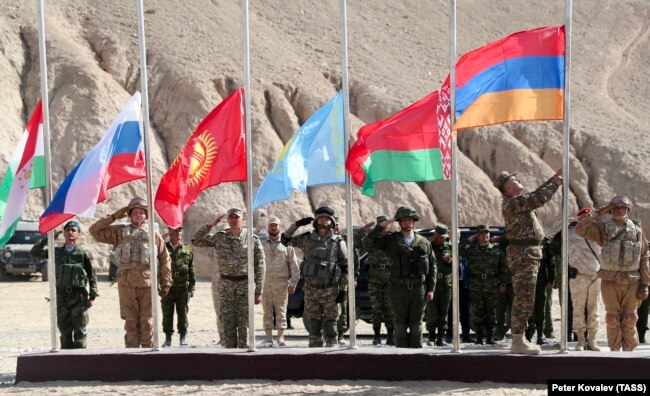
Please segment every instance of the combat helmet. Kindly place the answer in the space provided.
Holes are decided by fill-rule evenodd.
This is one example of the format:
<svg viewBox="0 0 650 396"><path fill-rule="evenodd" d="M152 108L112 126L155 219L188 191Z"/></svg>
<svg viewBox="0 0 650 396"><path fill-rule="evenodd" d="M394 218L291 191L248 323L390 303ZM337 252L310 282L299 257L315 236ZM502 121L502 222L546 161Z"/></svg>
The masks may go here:
<svg viewBox="0 0 650 396"><path fill-rule="evenodd" d="M620 196L616 196L610 201L610 205L611 207L618 206L625 206L628 208L628 212L632 207L632 203L630 199L626 196L622 196L618 195Z"/></svg>
<svg viewBox="0 0 650 396"><path fill-rule="evenodd" d="M335 228L337 223L336 219L334 215L334 210L329 207L319 207L315 212L315 216L313 224L314 228L316 228L318 218L323 217L328 217L331 221L331 228L333 229Z"/></svg>
<svg viewBox="0 0 650 396"><path fill-rule="evenodd" d="M412 218L415 220L413 221L418 221L419 217L415 209L405 206L399 207L395 215L395 219L400 220L398 219L405 218Z"/></svg>
<svg viewBox="0 0 650 396"><path fill-rule="evenodd" d="M147 202L146 200L142 198L136 197L131 200L128 205L128 216L130 216L133 209L138 208L140 208L144 210L146 215L148 216L148 209Z"/></svg>

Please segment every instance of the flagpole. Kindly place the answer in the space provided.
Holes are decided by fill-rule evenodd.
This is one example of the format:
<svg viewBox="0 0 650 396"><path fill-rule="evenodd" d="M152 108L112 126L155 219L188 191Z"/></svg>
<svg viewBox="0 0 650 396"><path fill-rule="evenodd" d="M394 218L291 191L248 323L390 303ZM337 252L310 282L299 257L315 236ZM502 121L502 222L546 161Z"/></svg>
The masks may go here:
<svg viewBox="0 0 650 396"><path fill-rule="evenodd" d="M351 178L349 173L345 172L346 219L347 239L348 275L348 308L349 318L350 342L349 347L356 350L356 314L354 253L354 234L352 214L352 201ZM347 17L346 0L340 0L341 43L342 73L342 78L341 89L343 93L344 131L344 153L348 153L350 145L349 120L349 92L348 69Z"/></svg>
<svg viewBox="0 0 650 396"><path fill-rule="evenodd" d="M571 62L571 36L572 14L572 0L565 0L565 58L564 81L563 125L563 132L562 175L563 179L562 190L562 246L561 255L562 259L561 312L561 324L560 353L567 353L567 335L568 325L567 320L568 306L568 201L570 182L569 178L570 170L569 153L570 141L570 84Z"/></svg>
<svg viewBox="0 0 650 396"><path fill-rule="evenodd" d="M46 173L46 179L45 198L46 202L51 202L52 198L52 178L50 136L49 111L46 46L45 37L44 7L43 0L37 0L38 14L39 49L41 88L43 123L43 137ZM56 276L54 259L55 245L53 234L54 230L48 231L48 254L47 275L49 280L50 302L50 311L51 343L53 352L59 348L57 336L57 309L56 286Z"/></svg>
<svg viewBox="0 0 650 396"><path fill-rule="evenodd" d="M242 0L243 44L244 79L245 117L246 127L245 134L247 170L246 190L247 224L248 290L248 314L249 328L248 337L249 351L255 351L255 315L254 308L255 304L254 295L255 285L254 281L253 248L253 198L252 193L253 189L252 182L253 178L252 171L253 166L252 161L252 148L251 141L252 137L251 122L250 81L249 14L248 0Z"/></svg>
<svg viewBox="0 0 650 396"><path fill-rule="evenodd" d="M153 350L159 350L159 313L157 259L156 243L154 225L153 196L153 187L151 175L152 165L150 150L150 134L147 67L145 39L143 4L143 0L136 0L137 9L140 64L143 117L144 147L146 171L147 198L149 235L151 283L152 314L153 322Z"/></svg>
<svg viewBox="0 0 650 396"><path fill-rule="evenodd" d="M452 313L453 331L452 352L460 352L459 333L459 289L458 230L458 207L457 184L457 141L454 132L456 89L456 0L450 0L450 7L449 11L450 19L450 56L450 108L451 152L451 228L450 233L452 249Z"/></svg>

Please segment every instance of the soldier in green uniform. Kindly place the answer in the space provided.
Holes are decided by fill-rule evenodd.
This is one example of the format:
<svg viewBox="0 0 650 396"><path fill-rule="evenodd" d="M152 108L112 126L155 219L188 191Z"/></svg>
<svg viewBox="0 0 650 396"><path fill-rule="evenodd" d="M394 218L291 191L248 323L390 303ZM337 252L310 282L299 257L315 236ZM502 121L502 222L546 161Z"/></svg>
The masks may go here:
<svg viewBox="0 0 650 396"><path fill-rule="evenodd" d="M315 211L315 218L309 217L298 220L283 233L281 240L284 245L303 250L304 260L301 266L301 274L304 279L304 315L308 316L305 321L309 336L309 347L323 347L323 331L325 336L325 346L330 347L336 346L338 342L337 320L339 319L339 304L346 299L348 262L346 243L341 237L335 233L336 223L333 210L328 207L321 207ZM298 228L313 222L314 230L294 236Z"/></svg>
<svg viewBox="0 0 650 396"><path fill-rule="evenodd" d="M490 234L488 225L478 225L476 234L459 244L459 253L469 261L470 271L470 284L472 312L476 335L475 344L483 345L483 336L485 335L487 344L494 345L493 331L496 321L496 306L500 287L504 288L507 281L507 274L505 264L505 255L497 244L490 243Z"/></svg>
<svg viewBox="0 0 650 396"><path fill-rule="evenodd" d="M431 239L431 244L436 258L437 266L437 279L433 299L427 303L426 312L426 325L429 336L429 340L428 345L445 346L444 335L447 328L448 312L451 301L452 279L452 268L451 245L447 240L449 236L447 226L440 222L435 228L435 232ZM436 328L438 332L436 337Z"/></svg>
<svg viewBox="0 0 650 396"><path fill-rule="evenodd" d="M371 305L372 322L374 334L373 345L377 345L381 344L381 323L384 322L387 330L387 345L394 345L394 332L395 324L391 307L389 291L390 279L390 259L383 250L373 247L369 248L369 240L363 239L364 247L368 253L367 259L368 267L368 288ZM377 217L377 224L384 222L389 220L387 216L382 215ZM385 234L381 234L384 236L389 234L388 229Z"/></svg>
<svg viewBox="0 0 650 396"><path fill-rule="evenodd" d="M92 255L82 247L76 244L81 232L80 224L75 220L65 223L63 230L55 232L55 238L64 233L64 246L55 248L56 295L57 301L57 326L60 332L61 349L86 348L87 344L86 335L86 327L89 321L88 310L93 304L95 299L98 295L96 278L92 263ZM47 245L47 237L33 245L30 253L33 257L42 258L48 258Z"/></svg>
<svg viewBox="0 0 650 396"><path fill-rule="evenodd" d="M549 201L562 183L561 168L557 173L534 191L524 194L522 181L516 177L516 173L502 172L495 181L494 186L503 194L502 212L507 230L505 235L509 242L506 252L507 266L511 270L514 295L511 317L512 337L511 353L536 354L541 352L539 346L529 343L524 336L528 320L533 312L535 287L539 265L539 261L542 257L542 243L544 235L544 231L535 211Z"/></svg>
<svg viewBox="0 0 650 396"><path fill-rule="evenodd" d="M231 208L224 214L218 215L213 222L204 226L198 230L192 239L192 245L199 247L214 247L219 265L219 274L220 278L219 291L223 324L224 328L225 348L248 348L247 336L248 326L248 248L247 233L242 224L243 209ZM254 292L255 304L261 304L265 272L265 255L263 247L257 235L253 235ZM228 228L211 235L209 231L227 215Z"/></svg>
<svg viewBox="0 0 650 396"><path fill-rule="evenodd" d="M414 348L422 348L422 323L426 302L432 300L436 281L436 259L429 241L414 231L415 222L419 220L419 216L413 208L407 207L399 207L394 220L387 220L377 225L364 239L364 245L371 249L375 248L384 251L391 260L390 272L391 279L389 291L391 306L395 322L394 342L397 347ZM400 232L387 234L387 227L396 220L400 226Z"/></svg>
<svg viewBox="0 0 650 396"><path fill-rule="evenodd" d="M550 238L544 238L543 245L543 257L540 262L535 291L535 296L533 312L528 321L528 327L526 331L526 338L530 343L534 334L537 333L537 345L543 345L547 343L544 339L543 334L543 330L545 326L545 309L547 298L547 292L553 289L554 283L555 271L554 262L549 251Z"/></svg>
<svg viewBox="0 0 650 396"><path fill-rule="evenodd" d="M178 314L177 322L178 333L180 334L180 346L188 346L187 337L188 321L187 316L189 299L194 296L195 288L195 274L192 249L190 245L182 242L182 227L169 229L169 242L165 243L170 255L173 284L168 294L162 298L161 303L163 318L163 331L166 337L163 347L170 347L172 341L174 308Z"/></svg>

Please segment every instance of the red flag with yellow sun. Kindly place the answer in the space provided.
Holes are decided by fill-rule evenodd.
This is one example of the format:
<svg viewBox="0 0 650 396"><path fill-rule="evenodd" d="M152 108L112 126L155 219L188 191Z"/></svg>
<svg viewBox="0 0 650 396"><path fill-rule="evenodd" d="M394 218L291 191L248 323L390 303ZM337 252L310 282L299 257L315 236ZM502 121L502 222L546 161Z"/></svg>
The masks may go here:
<svg viewBox="0 0 650 396"><path fill-rule="evenodd" d="M246 158L243 101L244 89L236 91L214 108L198 126L168 170L163 176L155 196L155 209L165 223L173 228L182 226L185 211L195 203L201 191L224 182L246 181Z"/></svg>

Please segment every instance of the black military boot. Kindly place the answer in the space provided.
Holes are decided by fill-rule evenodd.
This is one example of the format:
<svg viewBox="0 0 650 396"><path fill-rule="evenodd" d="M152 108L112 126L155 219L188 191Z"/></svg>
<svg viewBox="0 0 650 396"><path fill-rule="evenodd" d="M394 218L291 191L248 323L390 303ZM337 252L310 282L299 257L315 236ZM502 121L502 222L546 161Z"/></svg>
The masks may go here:
<svg viewBox="0 0 650 396"><path fill-rule="evenodd" d="M377 325L373 325L374 337L374 338L372 342L373 345L380 345L381 343L381 339L380 335L381 329L381 324L375 324Z"/></svg>
<svg viewBox="0 0 650 396"><path fill-rule="evenodd" d="M172 335L170 334L166 334L165 337L165 341L162 346L163 348L167 347L171 347L172 343Z"/></svg>
<svg viewBox="0 0 650 396"><path fill-rule="evenodd" d="M394 346L394 329L392 328L388 328L387 331L388 336L387 337L386 345L389 345Z"/></svg>
<svg viewBox="0 0 650 396"><path fill-rule="evenodd" d="M638 330L639 342L639 343L644 344L646 343L646 341L645 337L646 331L645 329L640 329L642 330Z"/></svg>
<svg viewBox="0 0 650 396"><path fill-rule="evenodd" d="M477 328L476 331L476 340L474 344L479 345L483 345L483 329L481 328Z"/></svg>
<svg viewBox="0 0 650 396"><path fill-rule="evenodd" d="M535 333L535 328L531 325L529 325L525 332L525 338L529 341L527 342L531 342L532 338Z"/></svg>
<svg viewBox="0 0 650 396"><path fill-rule="evenodd" d="M543 337L543 333L542 329L537 329L537 345L543 345L547 344L547 342Z"/></svg>
<svg viewBox="0 0 650 396"><path fill-rule="evenodd" d="M435 345L440 347L441 346L446 346L447 344L444 339L445 335L445 330L441 328L438 329L438 334L436 338L436 342Z"/></svg>
<svg viewBox="0 0 650 396"><path fill-rule="evenodd" d="M431 330L433 331L429 331L427 346L434 346L436 341L436 337L435 330Z"/></svg>
<svg viewBox="0 0 650 396"><path fill-rule="evenodd" d="M491 327L487 327L489 328L486 328L486 339L485 343L489 345L495 345L495 342L493 336L493 330Z"/></svg>

